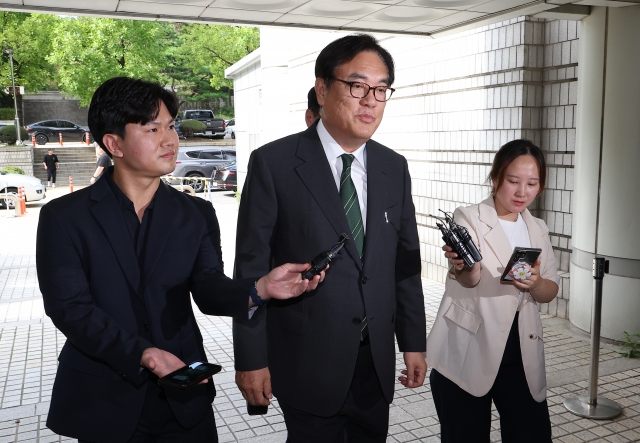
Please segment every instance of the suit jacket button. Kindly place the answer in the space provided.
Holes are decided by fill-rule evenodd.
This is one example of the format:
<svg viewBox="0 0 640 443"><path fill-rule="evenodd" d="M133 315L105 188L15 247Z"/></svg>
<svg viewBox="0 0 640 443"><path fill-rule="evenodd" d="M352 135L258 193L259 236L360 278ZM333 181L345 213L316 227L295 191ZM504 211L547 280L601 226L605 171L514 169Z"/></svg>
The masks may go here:
<svg viewBox="0 0 640 443"><path fill-rule="evenodd" d="M361 279L362 284L366 284L368 280L368 279L366 276L362 278L362 281Z"/></svg>
<svg viewBox="0 0 640 443"><path fill-rule="evenodd" d="M355 325L357 325L361 324L362 320L360 318L356 317L352 319L352 323Z"/></svg>
<svg viewBox="0 0 640 443"><path fill-rule="evenodd" d="M145 331L149 331L150 327L149 324L144 324L143 327Z"/></svg>
<svg viewBox="0 0 640 443"><path fill-rule="evenodd" d="M529 336L530 340L531 338L532 340L537 338L537 335L535 334L530 334Z"/></svg>

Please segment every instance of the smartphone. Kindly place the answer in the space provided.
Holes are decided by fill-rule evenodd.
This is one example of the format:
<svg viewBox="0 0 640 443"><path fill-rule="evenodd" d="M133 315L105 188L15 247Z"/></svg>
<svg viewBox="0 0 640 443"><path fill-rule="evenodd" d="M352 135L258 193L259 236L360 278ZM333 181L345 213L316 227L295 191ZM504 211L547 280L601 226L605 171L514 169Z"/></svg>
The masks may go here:
<svg viewBox="0 0 640 443"><path fill-rule="evenodd" d="M541 252L541 248L537 248L515 247L511 257L510 258L500 279L501 283L509 283L513 281L509 273L512 269L526 266L533 267Z"/></svg>
<svg viewBox="0 0 640 443"><path fill-rule="evenodd" d="M247 404L247 411L248 415L252 416L255 415L263 415L267 414L268 410L268 406L254 405L250 404L247 400L246 406Z"/></svg>
<svg viewBox="0 0 640 443"><path fill-rule="evenodd" d="M169 387L183 389L193 386L221 371L222 367L220 365L204 362L195 362L158 379L158 385L165 387Z"/></svg>

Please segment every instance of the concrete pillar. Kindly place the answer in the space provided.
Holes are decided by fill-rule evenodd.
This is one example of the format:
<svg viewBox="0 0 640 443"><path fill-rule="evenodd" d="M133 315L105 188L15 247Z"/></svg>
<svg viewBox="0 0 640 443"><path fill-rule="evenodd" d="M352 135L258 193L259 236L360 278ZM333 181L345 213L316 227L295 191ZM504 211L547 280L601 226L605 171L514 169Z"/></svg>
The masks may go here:
<svg viewBox="0 0 640 443"><path fill-rule="evenodd" d="M578 94L576 118L577 139L576 143L571 274L571 298L570 321L579 328L590 332L593 285L591 265L594 255L601 255L610 260L610 274L604 277L601 336L621 341L624 332L640 333L640 81L640 5L622 8L593 7L590 15L582 21L580 40Z"/></svg>

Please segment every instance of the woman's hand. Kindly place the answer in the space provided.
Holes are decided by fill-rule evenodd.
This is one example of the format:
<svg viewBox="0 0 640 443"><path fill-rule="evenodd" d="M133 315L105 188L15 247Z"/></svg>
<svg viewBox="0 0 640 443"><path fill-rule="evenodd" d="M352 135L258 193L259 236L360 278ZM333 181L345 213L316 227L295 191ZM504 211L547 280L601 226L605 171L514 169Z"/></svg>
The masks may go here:
<svg viewBox="0 0 640 443"><path fill-rule="evenodd" d="M521 280L514 278L514 269L509 270L509 275L513 280L513 285L521 291L534 291L539 288L543 281L542 277L540 275L540 265L541 263L539 259L537 259L533 266L528 266L527 270L531 273L525 280Z"/></svg>
<svg viewBox="0 0 640 443"><path fill-rule="evenodd" d="M446 252L444 255L449 261L450 266L452 267L457 271L461 271L464 267L464 262L462 259L458 258L458 254L454 252L452 248L447 245L443 245L442 250Z"/></svg>
<svg viewBox="0 0 640 443"><path fill-rule="evenodd" d="M458 257L458 253L457 255L449 245L445 245L441 248L445 252L444 256L448 259L454 274L458 282L465 287L472 287L478 284L480 277L480 263L476 262L472 267L465 267L464 261Z"/></svg>

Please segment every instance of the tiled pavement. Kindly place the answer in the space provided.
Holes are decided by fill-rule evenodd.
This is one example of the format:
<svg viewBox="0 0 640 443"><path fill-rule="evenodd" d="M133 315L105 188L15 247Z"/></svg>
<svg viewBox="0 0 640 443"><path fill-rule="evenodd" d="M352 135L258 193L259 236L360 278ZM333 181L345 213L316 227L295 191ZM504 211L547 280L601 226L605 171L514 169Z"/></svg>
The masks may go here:
<svg viewBox="0 0 640 443"><path fill-rule="evenodd" d="M73 440L53 434L45 425L58 354L65 339L55 328L44 313L35 270L35 234L40 203L28 204L28 215L20 218L7 218L0 212L0 442L59 442ZM640 442L640 359L626 359L619 356L617 347L604 343L601 348L599 394L616 401L624 407L623 415L613 420L596 421L579 418L566 411L561 403L566 396L586 395L588 386L589 338L564 320L543 316L545 339L549 402L555 442ZM221 442L265 443L285 441L287 432L276 400L266 416L251 417L245 414L245 403L235 385L234 380L230 320L197 314L197 318L201 328L209 358L223 365L225 371L215 376L218 394L214 406ZM398 382L396 395L390 414L389 442L439 442L439 426L428 384L416 390L405 389ZM233 257L237 203L227 193L215 193L213 199L221 223L224 255L228 273ZM426 314L429 328L433 322L444 285L424 279ZM494 410L492 442L500 442L498 417ZM64 188L57 188L51 195L67 192ZM403 367L402 356L397 354L398 367Z"/></svg>

